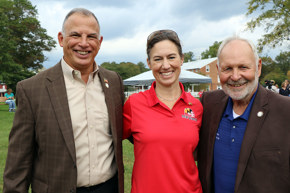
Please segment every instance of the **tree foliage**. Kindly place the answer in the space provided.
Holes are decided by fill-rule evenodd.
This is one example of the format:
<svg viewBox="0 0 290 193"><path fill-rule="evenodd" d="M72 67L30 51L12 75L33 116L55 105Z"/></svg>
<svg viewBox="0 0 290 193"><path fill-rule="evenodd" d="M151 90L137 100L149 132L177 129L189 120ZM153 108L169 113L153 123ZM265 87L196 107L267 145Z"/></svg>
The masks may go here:
<svg viewBox="0 0 290 193"><path fill-rule="evenodd" d="M265 80L274 80L276 85L277 83L279 88L280 86L281 88L282 81L283 83L286 78L287 80L287 76L280 72L274 71L272 72L271 72L268 74L262 79L260 81L261 84L264 84Z"/></svg>
<svg viewBox="0 0 290 193"><path fill-rule="evenodd" d="M287 75L287 72L290 71L290 52L282 52L277 56L276 55L275 60L281 70L284 75Z"/></svg>
<svg viewBox="0 0 290 193"><path fill-rule="evenodd" d="M261 57L262 62L262 66L260 78L261 82L263 82L265 76L271 72L275 70L276 64L272 58L270 57L264 56L266 57Z"/></svg>
<svg viewBox="0 0 290 193"><path fill-rule="evenodd" d="M281 52L278 56L277 55L273 61L271 57L261 57L262 63L262 70L260 78L260 83L262 83L263 84L265 80L275 80L276 83L280 86L282 82L286 79L287 79L287 73L290 72L290 65L289 67L290 59L290 52Z"/></svg>
<svg viewBox="0 0 290 193"><path fill-rule="evenodd" d="M209 49L208 49L201 53L201 58L204 59L210 58L217 57L217 52L219 47L222 42L221 41L217 42L219 41L215 41L212 46L209 46Z"/></svg>
<svg viewBox="0 0 290 193"><path fill-rule="evenodd" d="M184 63L192 61L194 61L194 53L191 51L184 53Z"/></svg>
<svg viewBox="0 0 290 193"><path fill-rule="evenodd" d="M140 62L137 64L136 64L129 62L122 62L119 64L115 62L105 62L101 64L101 66L109 70L111 70L119 73L123 80L124 80L131 77L147 71L150 70L143 64L145 63Z"/></svg>
<svg viewBox="0 0 290 193"><path fill-rule="evenodd" d="M248 3L248 10L247 14L248 16L256 12L262 12L260 15L254 18L249 22L247 24L247 29L253 32L256 27L262 26L266 32L261 39L258 40L258 50L261 52L264 46L268 45L274 49L277 45L281 45L285 41L289 41L290 35L290 20L289 22L290 16L290 0L250 0Z"/></svg>
<svg viewBox="0 0 290 193"><path fill-rule="evenodd" d="M40 23L37 18L38 13L35 6L33 6L29 0L0 0L0 54L1 52L0 61L1 67L0 76L9 87L15 88L16 83L20 80L27 78L35 74L36 71L43 67L42 64L46 59L43 52L46 51L50 51L56 44L52 37L48 36L46 30L40 26Z"/></svg>

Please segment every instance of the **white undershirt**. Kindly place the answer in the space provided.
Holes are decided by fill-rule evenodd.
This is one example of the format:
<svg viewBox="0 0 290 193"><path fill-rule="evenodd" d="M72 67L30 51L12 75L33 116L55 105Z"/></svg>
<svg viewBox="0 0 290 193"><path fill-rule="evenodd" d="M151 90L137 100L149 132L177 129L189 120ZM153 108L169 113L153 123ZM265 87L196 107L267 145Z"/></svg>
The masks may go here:
<svg viewBox="0 0 290 193"><path fill-rule="evenodd" d="M241 115L239 115L234 112L234 109L233 111L233 118L235 119L240 116Z"/></svg>

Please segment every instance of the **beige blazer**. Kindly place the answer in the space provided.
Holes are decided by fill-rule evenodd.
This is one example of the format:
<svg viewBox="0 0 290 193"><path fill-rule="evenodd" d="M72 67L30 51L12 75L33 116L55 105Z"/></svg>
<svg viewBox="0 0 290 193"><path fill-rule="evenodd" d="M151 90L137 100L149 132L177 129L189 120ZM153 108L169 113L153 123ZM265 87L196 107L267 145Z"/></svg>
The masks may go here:
<svg viewBox="0 0 290 193"><path fill-rule="evenodd" d="M9 138L8 154L4 174L4 193L15 192L23 193L27 191L31 183L33 192L38 193L72 193L76 192L77 175L75 145L64 79L60 63L59 64L26 80L21 81L17 85L16 99L18 107L15 116L12 129ZM123 87L122 80L118 74L100 67L98 75L102 85L109 114L110 126L115 152L115 157L118 167L119 189L119 193L124 193L124 168L122 158L122 108L124 100ZM105 79L107 80L109 87L105 86Z"/></svg>

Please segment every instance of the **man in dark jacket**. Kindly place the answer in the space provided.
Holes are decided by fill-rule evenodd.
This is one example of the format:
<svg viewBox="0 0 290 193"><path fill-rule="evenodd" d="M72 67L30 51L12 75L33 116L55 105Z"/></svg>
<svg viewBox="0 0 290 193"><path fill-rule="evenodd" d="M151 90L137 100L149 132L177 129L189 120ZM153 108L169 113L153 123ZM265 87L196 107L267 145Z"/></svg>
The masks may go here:
<svg viewBox="0 0 290 193"><path fill-rule="evenodd" d="M282 96L271 91L267 90L258 84L258 79L261 73L261 61L258 57L255 46L248 40L237 37L232 37L225 40L221 45L218 51L218 62L217 66L220 79L223 90L210 91L203 94L201 101L204 107L202 127L200 131L200 141L198 151L198 163L200 178L204 193L288 193L290 187L289 168L290 136L289 131L290 98Z"/></svg>

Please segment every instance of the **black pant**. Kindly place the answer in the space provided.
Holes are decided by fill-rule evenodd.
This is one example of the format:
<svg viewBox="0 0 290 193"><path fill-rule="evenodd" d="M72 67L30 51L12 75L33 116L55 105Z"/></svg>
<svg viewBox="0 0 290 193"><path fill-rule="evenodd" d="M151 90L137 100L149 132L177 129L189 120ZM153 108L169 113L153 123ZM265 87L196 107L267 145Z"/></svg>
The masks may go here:
<svg viewBox="0 0 290 193"><path fill-rule="evenodd" d="M76 192L79 193L118 193L118 176L116 173L115 176L105 182L94 186L86 187L81 187L77 188Z"/></svg>

